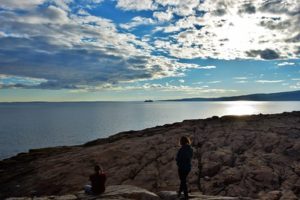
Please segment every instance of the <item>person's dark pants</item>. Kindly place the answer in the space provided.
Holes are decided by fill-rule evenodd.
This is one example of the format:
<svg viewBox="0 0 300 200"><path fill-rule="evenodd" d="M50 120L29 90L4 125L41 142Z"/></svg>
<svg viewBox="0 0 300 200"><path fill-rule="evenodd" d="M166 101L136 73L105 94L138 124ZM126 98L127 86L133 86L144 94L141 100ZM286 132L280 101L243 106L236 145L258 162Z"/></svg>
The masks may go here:
<svg viewBox="0 0 300 200"><path fill-rule="evenodd" d="M179 179L180 177L180 183L179 194L180 196L181 192L183 192L186 199L188 198L188 193L187 182L186 184L187 180L187 177L190 171L191 170L182 169L178 169Z"/></svg>

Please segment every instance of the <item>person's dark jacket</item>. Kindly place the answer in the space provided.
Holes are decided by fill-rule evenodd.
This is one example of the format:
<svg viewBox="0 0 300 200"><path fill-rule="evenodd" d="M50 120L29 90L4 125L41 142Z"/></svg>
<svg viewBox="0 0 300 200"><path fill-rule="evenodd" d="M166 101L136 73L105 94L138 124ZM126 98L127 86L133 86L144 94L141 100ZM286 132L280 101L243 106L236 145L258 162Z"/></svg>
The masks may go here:
<svg viewBox="0 0 300 200"><path fill-rule="evenodd" d="M178 151L176 158L177 165L179 169L179 170L190 171L191 169L191 163L193 154L193 150L190 145L186 144L188 145L183 145Z"/></svg>
<svg viewBox="0 0 300 200"><path fill-rule="evenodd" d="M90 179L92 187L92 192L95 194L100 194L104 192L105 191L105 187L106 175L102 173L100 174L94 174L90 176Z"/></svg>

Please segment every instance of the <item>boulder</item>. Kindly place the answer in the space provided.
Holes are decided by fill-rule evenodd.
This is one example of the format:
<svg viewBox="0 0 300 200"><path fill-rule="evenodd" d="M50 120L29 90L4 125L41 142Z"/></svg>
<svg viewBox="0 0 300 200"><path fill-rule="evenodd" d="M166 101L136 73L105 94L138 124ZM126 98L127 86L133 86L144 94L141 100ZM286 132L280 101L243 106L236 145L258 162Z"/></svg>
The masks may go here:
<svg viewBox="0 0 300 200"><path fill-rule="evenodd" d="M189 193L189 199L192 200L251 200L251 198L235 197L231 197L217 196L203 195L202 193L198 192L192 192L194 193ZM161 191L157 193L162 200L174 200L178 199L177 194L177 192L173 191Z"/></svg>
<svg viewBox="0 0 300 200"><path fill-rule="evenodd" d="M163 200L173 200L177 198L177 192L173 191L161 191L157 193L159 197Z"/></svg>
<svg viewBox="0 0 300 200"><path fill-rule="evenodd" d="M37 197L12 197L5 199L8 200L77 200L78 198L77 196L72 194L67 194L69 195L63 195L59 196L53 195L49 196Z"/></svg>
<svg viewBox="0 0 300 200"><path fill-rule="evenodd" d="M130 185L112 185L107 187L105 193L104 193L100 195L89 195L84 193L84 191L81 191L75 194L64 195L58 196L50 195L52 196L32 197L34 198L28 197L12 197L5 199L8 200L99 200L97 199L102 200L126 199L145 200L157 200L161 199L155 194L149 191L142 188Z"/></svg>
<svg viewBox="0 0 300 200"><path fill-rule="evenodd" d="M271 191L269 192L260 192L259 195L258 194L260 200L280 200L280 199L282 195L281 191Z"/></svg>
<svg viewBox="0 0 300 200"><path fill-rule="evenodd" d="M106 198L109 197L122 197L131 199L150 200L158 200L159 198L156 194L145 189L138 187L130 185L112 185L107 187L105 193L101 196Z"/></svg>
<svg viewBox="0 0 300 200"><path fill-rule="evenodd" d="M204 176L209 176L209 177L213 176L217 174L221 168L221 163L209 161L205 162L204 162L202 166L202 170L201 174L204 178Z"/></svg>
<svg viewBox="0 0 300 200"><path fill-rule="evenodd" d="M282 191L282 197L281 195L280 200L298 200L297 196L292 192L294 191L288 190L284 190L286 191Z"/></svg>
<svg viewBox="0 0 300 200"><path fill-rule="evenodd" d="M142 188L130 185L113 185L108 187L104 194L98 195L88 195L81 191L75 194L64 195L58 196L50 195L52 196L32 197L13 197L5 199L7 200L173 200L178 199L176 191L160 191L157 195ZM194 200L252 200L249 198L236 197L214 196L204 195L199 192L189 193L189 199Z"/></svg>

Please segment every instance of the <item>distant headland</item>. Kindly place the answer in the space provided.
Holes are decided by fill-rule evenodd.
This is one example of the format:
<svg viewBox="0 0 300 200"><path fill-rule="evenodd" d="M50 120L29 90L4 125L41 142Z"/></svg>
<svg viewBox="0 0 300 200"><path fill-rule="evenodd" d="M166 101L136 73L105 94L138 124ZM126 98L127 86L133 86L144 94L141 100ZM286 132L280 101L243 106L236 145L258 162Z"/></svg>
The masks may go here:
<svg viewBox="0 0 300 200"><path fill-rule="evenodd" d="M190 98L176 99L162 100L165 101L239 101L243 100L252 101L300 101L300 90L296 90L298 91L283 92L273 93L264 93L252 94L236 96L225 97L209 98Z"/></svg>

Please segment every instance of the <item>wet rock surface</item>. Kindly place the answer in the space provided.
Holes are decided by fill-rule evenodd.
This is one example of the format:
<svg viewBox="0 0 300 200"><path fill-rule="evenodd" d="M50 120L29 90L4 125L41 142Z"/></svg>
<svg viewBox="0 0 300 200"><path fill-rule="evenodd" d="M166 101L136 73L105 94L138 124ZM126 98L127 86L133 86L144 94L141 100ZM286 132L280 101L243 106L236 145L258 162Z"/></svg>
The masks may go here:
<svg viewBox="0 0 300 200"><path fill-rule="evenodd" d="M193 142L194 153L193 168L189 176L189 188L195 192L200 190L204 195L212 195L261 198L268 195L278 199L300 198L300 112L293 112L272 115L234 116L217 117L201 120L187 120L182 122L136 131L123 132L105 139L101 139L89 142L81 146L60 147L32 150L28 153L23 153L0 162L0 198L12 196L49 195L55 194L59 195L68 194L81 190L83 185L88 184L88 176L92 173L93 165L97 163L102 165L108 177L107 185L136 185L153 192L165 191L176 191L179 184L175 156L178 149L178 139L184 135L190 136Z"/></svg>

